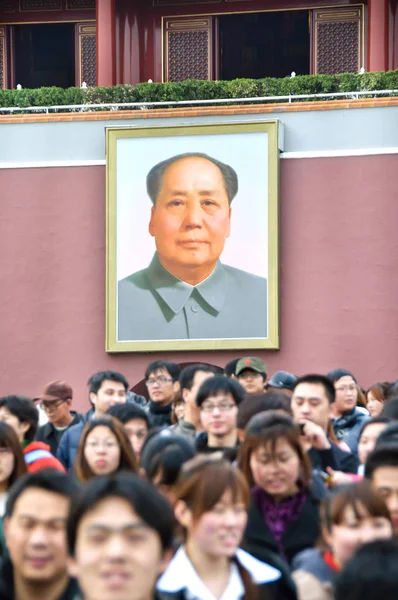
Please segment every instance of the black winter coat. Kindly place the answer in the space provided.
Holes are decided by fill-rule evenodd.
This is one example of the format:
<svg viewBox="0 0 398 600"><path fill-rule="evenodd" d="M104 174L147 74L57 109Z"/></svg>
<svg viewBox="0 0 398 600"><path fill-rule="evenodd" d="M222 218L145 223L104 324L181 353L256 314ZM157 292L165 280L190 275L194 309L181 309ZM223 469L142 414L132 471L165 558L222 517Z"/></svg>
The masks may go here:
<svg viewBox="0 0 398 600"><path fill-rule="evenodd" d="M296 520L289 525L282 537L282 543L287 561L290 566L294 557L304 549L314 547L318 539L320 530L319 517L319 513L320 495L315 489L311 489L306 501L300 514ZM252 501L251 505L249 509L248 520L242 547L255 557L264 562L269 562L269 551L279 554L279 550L277 544L260 511L256 504Z"/></svg>

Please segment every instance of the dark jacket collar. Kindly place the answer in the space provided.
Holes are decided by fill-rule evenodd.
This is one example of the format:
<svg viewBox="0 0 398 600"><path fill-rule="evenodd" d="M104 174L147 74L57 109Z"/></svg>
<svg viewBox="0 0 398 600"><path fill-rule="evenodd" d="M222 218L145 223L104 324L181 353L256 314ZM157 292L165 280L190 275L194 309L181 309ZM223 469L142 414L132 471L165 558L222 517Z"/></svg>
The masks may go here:
<svg viewBox="0 0 398 600"><path fill-rule="evenodd" d="M49 437L54 433L55 427L52 423L48 422L43 426L43 436L44 438ZM67 427L68 428L73 426L80 422L83 418L80 414L75 411L70 411L70 414L73 416L73 420L71 422Z"/></svg>
<svg viewBox="0 0 398 600"><path fill-rule="evenodd" d="M14 600L13 564L9 558L2 558L0 564L0 600ZM57 600L75 600L79 591L78 585L76 580L70 577L67 587Z"/></svg>

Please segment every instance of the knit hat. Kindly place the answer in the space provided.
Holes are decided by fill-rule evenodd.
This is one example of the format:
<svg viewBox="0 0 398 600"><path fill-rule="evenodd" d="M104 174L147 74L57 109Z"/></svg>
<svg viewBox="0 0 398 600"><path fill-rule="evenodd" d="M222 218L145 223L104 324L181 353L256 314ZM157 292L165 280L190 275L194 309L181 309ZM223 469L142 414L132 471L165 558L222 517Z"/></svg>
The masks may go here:
<svg viewBox="0 0 398 600"><path fill-rule="evenodd" d="M65 473L65 469L61 462L50 452L50 446L42 442L32 442L25 447L23 451L26 466L29 473L47 469L54 469Z"/></svg>

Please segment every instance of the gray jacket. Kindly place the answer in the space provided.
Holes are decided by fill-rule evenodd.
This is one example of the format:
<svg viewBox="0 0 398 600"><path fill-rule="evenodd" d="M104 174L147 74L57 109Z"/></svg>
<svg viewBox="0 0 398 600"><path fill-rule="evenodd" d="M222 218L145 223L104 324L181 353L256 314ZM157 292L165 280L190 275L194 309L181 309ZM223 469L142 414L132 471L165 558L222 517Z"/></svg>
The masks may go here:
<svg viewBox="0 0 398 600"><path fill-rule="evenodd" d="M133 274L118 283L118 341L188 339L267 338L267 280L249 273L224 265L219 261L213 273L204 281L196 286L192 286L176 278L163 267L156 253L148 268Z"/></svg>

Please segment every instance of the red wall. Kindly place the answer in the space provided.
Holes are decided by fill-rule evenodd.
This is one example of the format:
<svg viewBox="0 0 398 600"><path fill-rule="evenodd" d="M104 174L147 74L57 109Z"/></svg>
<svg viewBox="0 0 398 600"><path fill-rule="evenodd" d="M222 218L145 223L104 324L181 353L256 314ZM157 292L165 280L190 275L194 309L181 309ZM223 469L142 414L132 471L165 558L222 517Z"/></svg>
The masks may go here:
<svg viewBox="0 0 398 600"><path fill-rule="evenodd" d="M365 157L281 160L281 351L256 352L266 360L270 372L282 368L296 372L323 371L340 366L352 369L365 387L373 381L398 377L398 281L397 274L398 240L398 199L397 154ZM2 218L0 288L2 292L0 340L1 394L15 392L36 395L50 379L67 379L74 388L77 407L84 409L87 402L86 380L93 371L108 368L119 369L127 375L132 386L142 378L146 364L160 355L154 354L106 355L105 350L105 167L100 167L18 169L1 171ZM222 365L235 356L234 352L195 353L170 353L168 359L179 361L204 360Z"/></svg>

